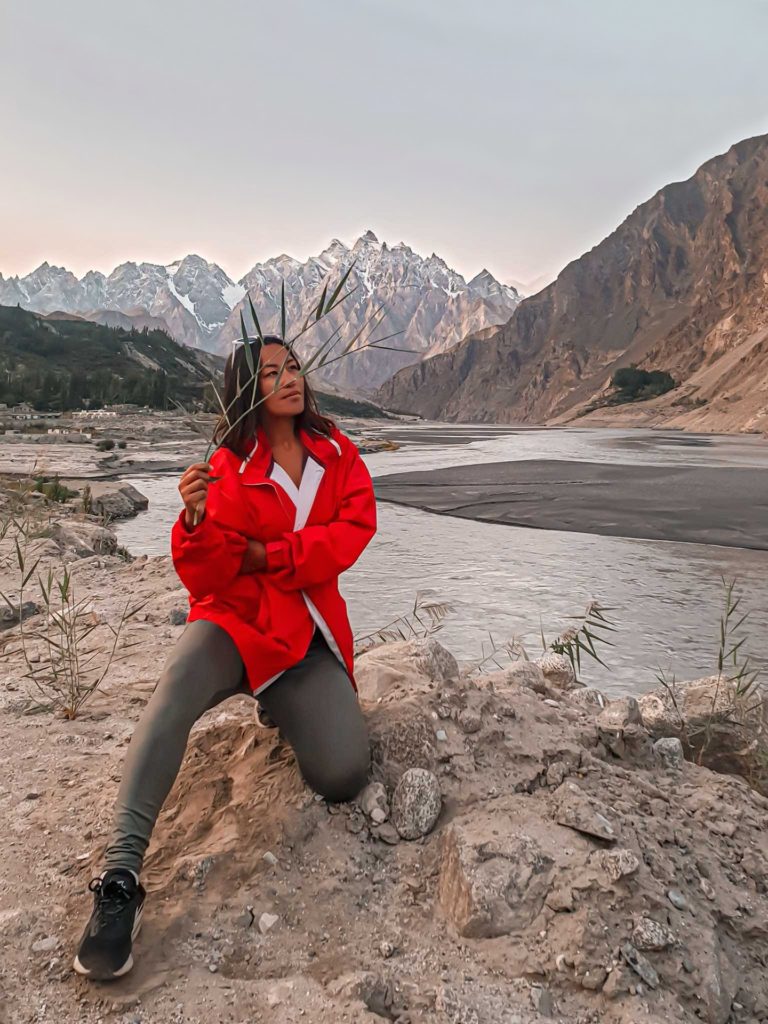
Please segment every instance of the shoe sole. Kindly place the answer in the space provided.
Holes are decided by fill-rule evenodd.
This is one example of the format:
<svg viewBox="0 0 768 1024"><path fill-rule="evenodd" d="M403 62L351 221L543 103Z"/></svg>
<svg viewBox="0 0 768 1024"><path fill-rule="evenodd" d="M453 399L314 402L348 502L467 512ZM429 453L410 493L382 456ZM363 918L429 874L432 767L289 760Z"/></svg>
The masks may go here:
<svg viewBox="0 0 768 1024"><path fill-rule="evenodd" d="M132 953L130 953L127 960L118 970L111 973L95 974L81 963L78 956L75 957L73 964L74 971L82 976L95 980L105 981L119 978L125 976L132 968L134 963ZM141 927L144 904L142 905L137 913L132 931L131 938L133 944L140 931Z"/></svg>

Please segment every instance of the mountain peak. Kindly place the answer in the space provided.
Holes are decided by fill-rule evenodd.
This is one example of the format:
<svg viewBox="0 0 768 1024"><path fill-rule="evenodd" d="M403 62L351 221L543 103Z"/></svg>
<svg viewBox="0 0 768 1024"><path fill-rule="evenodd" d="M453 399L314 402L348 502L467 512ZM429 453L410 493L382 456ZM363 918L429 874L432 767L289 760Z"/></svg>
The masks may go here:
<svg viewBox="0 0 768 1024"><path fill-rule="evenodd" d="M378 239L375 233L369 228L363 235L361 235L359 240L366 241L374 243L378 243Z"/></svg>

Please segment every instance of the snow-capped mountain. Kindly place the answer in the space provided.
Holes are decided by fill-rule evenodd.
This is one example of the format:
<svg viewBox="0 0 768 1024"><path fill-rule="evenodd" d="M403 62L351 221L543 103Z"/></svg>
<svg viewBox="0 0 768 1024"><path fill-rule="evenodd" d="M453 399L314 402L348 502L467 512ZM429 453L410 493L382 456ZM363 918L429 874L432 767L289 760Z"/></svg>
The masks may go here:
<svg viewBox="0 0 768 1024"><path fill-rule="evenodd" d="M346 284L356 290L334 313L305 336L298 350L307 356L337 327L343 324L339 340L340 349L382 304L387 315L370 340L397 333L387 344L411 352L364 351L337 362L317 375L342 389L373 390L403 367L450 348L470 333L506 322L521 299L516 290L497 281L486 269L468 282L434 253L426 259L401 242L391 247L368 230L349 247L336 238L318 255L303 262L284 254L255 265L239 282L234 282L219 266L193 254L169 265L126 262L107 275L91 270L80 279L65 269L44 263L27 277L0 278L0 305L17 305L42 313L62 311L102 321L112 310L136 318L144 316L164 321L171 336L191 346L227 355L233 339L240 336L240 309L244 309L249 330L252 324L245 299L248 292L257 310L263 330L279 334L280 290L284 280L288 307L288 334L296 333L329 279L331 288L353 261L355 265Z"/></svg>
<svg viewBox="0 0 768 1024"><path fill-rule="evenodd" d="M372 390L403 367L455 345L469 333L491 325L505 324L520 300L517 291L498 282L488 271L482 271L469 283L434 253L426 259L401 242L393 246L381 241L369 229L350 248L336 238L319 255L304 262L282 255L258 264L241 280L255 304L263 331L279 332L280 288L284 279L288 311L288 334L296 333L320 294L327 278L334 284L354 260L354 267L345 287L355 289L352 295L334 312L301 340L298 351L307 356L341 324L345 325L339 335L338 352L382 305L386 314L370 340L398 333L385 344L409 351L367 350L340 360L317 374L321 379L347 390ZM240 312L242 308L249 330L251 322L245 300L234 309L219 337L220 352L225 353L232 340L240 336Z"/></svg>
<svg viewBox="0 0 768 1024"><path fill-rule="evenodd" d="M74 313L94 319L102 319L95 314L112 311L133 315L143 313L164 321L170 334L177 340L194 347L211 349L233 306L244 294L244 288L232 281L220 267L195 255L190 255L168 267L156 264L127 262L119 266L108 276L96 271L88 271L80 281L66 269L44 263L32 273L22 278L12 277L6 280L0 274L0 304L21 306L37 312L46 313L57 310Z"/></svg>

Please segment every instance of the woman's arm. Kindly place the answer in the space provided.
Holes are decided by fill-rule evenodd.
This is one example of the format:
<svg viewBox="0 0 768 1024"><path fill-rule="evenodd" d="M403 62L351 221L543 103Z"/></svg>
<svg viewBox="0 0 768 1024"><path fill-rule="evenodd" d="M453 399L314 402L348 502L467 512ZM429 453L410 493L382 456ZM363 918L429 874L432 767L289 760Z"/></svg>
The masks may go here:
<svg viewBox="0 0 768 1024"><path fill-rule="evenodd" d="M282 539L268 543L265 548L265 570L286 589L300 589L335 578L355 563L376 532L377 520L373 483L369 472L356 447L350 446L350 465L343 479L343 490L339 511L335 519L329 524L310 526L284 535Z"/></svg>
<svg viewBox="0 0 768 1024"><path fill-rule="evenodd" d="M185 506L174 525L171 534L171 547L174 566L180 579L192 596L198 599L223 591L239 574L249 540L243 533L222 524L216 512L229 501L226 474L210 486L210 472L227 473L223 461L216 452L210 464L196 464L188 469L181 478L179 490Z"/></svg>

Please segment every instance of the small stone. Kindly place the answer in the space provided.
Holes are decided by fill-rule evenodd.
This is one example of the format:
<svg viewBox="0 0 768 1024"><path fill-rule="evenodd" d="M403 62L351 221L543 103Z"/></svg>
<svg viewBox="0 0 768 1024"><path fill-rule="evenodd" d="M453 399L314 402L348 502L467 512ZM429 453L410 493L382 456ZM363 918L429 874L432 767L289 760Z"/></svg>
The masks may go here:
<svg viewBox="0 0 768 1024"><path fill-rule="evenodd" d="M419 838L429 833L434 826L441 811L442 799L439 781L434 773L422 768L411 768L404 773L396 787L392 802L392 820L400 836L404 839L411 840Z"/></svg>
<svg viewBox="0 0 768 1024"><path fill-rule="evenodd" d="M381 954L385 959L390 959L394 954L397 948L390 942L386 941L382 941L379 946L379 950Z"/></svg>
<svg viewBox="0 0 768 1024"><path fill-rule="evenodd" d="M608 973L604 967L596 966L586 971L578 979L581 987L590 991L600 991L607 979Z"/></svg>
<svg viewBox="0 0 768 1024"><path fill-rule="evenodd" d="M266 912L260 916L258 924L260 932L263 934L267 934L278 921L280 917Z"/></svg>
<svg viewBox="0 0 768 1024"><path fill-rule="evenodd" d="M470 734L476 733L480 730L482 723L482 719L480 713L473 709L468 708L462 711L458 717L458 723L460 727L465 733Z"/></svg>
<svg viewBox="0 0 768 1024"><path fill-rule="evenodd" d="M657 759L666 770L675 771L681 771L685 761L683 747L679 738L675 737L665 737L655 741L653 745L653 750Z"/></svg>
<svg viewBox="0 0 768 1024"><path fill-rule="evenodd" d="M540 1015L544 1017L552 1017L554 1014L554 1001L550 990L539 985L533 985L531 988L531 998L534 1010Z"/></svg>
<svg viewBox="0 0 768 1024"><path fill-rule="evenodd" d="M628 965L649 987L654 989L658 987L659 983L659 977L656 971L650 963L632 944L627 942L620 947L620 952L622 957Z"/></svg>
<svg viewBox="0 0 768 1024"><path fill-rule="evenodd" d="M38 940L32 944L32 952L50 952L57 948L59 944L59 940L56 936L51 936Z"/></svg>
<svg viewBox="0 0 768 1024"><path fill-rule="evenodd" d="M400 841L400 836L396 828L391 823L387 822L382 825L376 826L373 830L373 835L388 845L397 845Z"/></svg>
<svg viewBox="0 0 768 1024"><path fill-rule="evenodd" d="M592 855L591 860L605 875L609 883L614 883L632 874L638 870L640 863L637 857L632 851L625 848L619 848L611 850L603 850L597 851Z"/></svg>
<svg viewBox="0 0 768 1024"><path fill-rule="evenodd" d="M387 791L384 785L380 782L373 782L364 788L358 799L358 803L363 813L376 823L380 824L387 820L390 812Z"/></svg>
<svg viewBox="0 0 768 1024"><path fill-rule="evenodd" d="M24 799L30 801L36 800L40 798L40 793L36 791L30 791L25 795Z"/></svg>
<svg viewBox="0 0 768 1024"><path fill-rule="evenodd" d="M545 900L546 905L552 910L556 912L572 912L574 904L572 888L567 887L554 889L549 892Z"/></svg>
<svg viewBox="0 0 768 1024"><path fill-rule="evenodd" d="M218 971L218 966L215 964L209 964L208 967L210 973L217 973Z"/></svg>
<svg viewBox="0 0 768 1024"><path fill-rule="evenodd" d="M659 951L675 944L675 937L672 931L665 925L647 917L641 917L637 923L632 934L632 943L637 949L645 951Z"/></svg>
<svg viewBox="0 0 768 1024"><path fill-rule="evenodd" d="M279 862L277 857L270 851L266 851L262 856L262 858L265 862L271 866L276 866Z"/></svg>
<svg viewBox="0 0 768 1024"><path fill-rule="evenodd" d="M552 652L544 655L535 663L541 670L548 684L563 690L569 690L577 685L575 670L569 658L563 654Z"/></svg>
<svg viewBox="0 0 768 1024"><path fill-rule="evenodd" d="M584 834L608 841L616 841L620 833L617 825L610 821L606 809L596 800L590 797L574 783L563 783L554 793L554 818L560 824Z"/></svg>
<svg viewBox="0 0 768 1024"><path fill-rule="evenodd" d="M609 1000L613 1000L629 992L630 988L634 986L634 975L630 968L624 964L617 964L610 972L602 990L602 994Z"/></svg>
<svg viewBox="0 0 768 1024"><path fill-rule="evenodd" d="M169 623L174 626L178 626L183 625L187 622L189 611L188 609L174 608L169 612Z"/></svg>
<svg viewBox="0 0 768 1024"><path fill-rule="evenodd" d="M365 822L362 815L353 813L348 818L346 825L347 831L353 834L359 834L365 827Z"/></svg>
<svg viewBox="0 0 768 1024"><path fill-rule="evenodd" d="M701 876L700 881L700 888L708 900L714 901L716 897L716 893L712 883L707 879Z"/></svg>
<svg viewBox="0 0 768 1024"><path fill-rule="evenodd" d="M686 898L679 890L672 888L667 891L666 896L675 908L681 911L686 910L688 906Z"/></svg>
<svg viewBox="0 0 768 1024"><path fill-rule="evenodd" d="M563 761L555 761L548 766L546 774L546 781L548 786L555 788L560 785L568 774L568 770Z"/></svg>
<svg viewBox="0 0 768 1024"><path fill-rule="evenodd" d="M448 738L447 734L445 730L440 729L436 731L436 737L438 741L442 742L446 742Z"/></svg>
<svg viewBox="0 0 768 1024"><path fill-rule="evenodd" d="M606 707L607 701L602 692L595 688L591 687L583 687L571 691L568 695L571 702L586 708L597 708L601 709Z"/></svg>
<svg viewBox="0 0 768 1024"><path fill-rule="evenodd" d="M560 706L558 701L551 698L545 698L543 702L546 705L553 708L559 708Z"/></svg>

